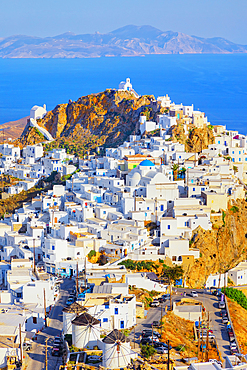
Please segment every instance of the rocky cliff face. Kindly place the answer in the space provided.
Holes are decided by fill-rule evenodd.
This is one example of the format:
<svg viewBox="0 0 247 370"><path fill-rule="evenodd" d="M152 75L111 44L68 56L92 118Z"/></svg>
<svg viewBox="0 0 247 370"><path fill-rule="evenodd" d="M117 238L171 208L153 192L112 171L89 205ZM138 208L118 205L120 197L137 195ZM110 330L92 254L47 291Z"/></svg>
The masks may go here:
<svg viewBox="0 0 247 370"><path fill-rule="evenodd" d="M212 231L205 231L200 228L196 230L191 247L198 248L200 251L201 258L198 260L186 271L188 285L192 287L202 287L205 283L210 273L215 273L219 271L223 273L247 258L247 203L243 200L238 200L235 202L229 202L228 210L222 214L222 220L214 224Z"/></svg>
<svg viewBox="0 0 247 370"><path fill-rule="evenodd" d="M51 111L47 113L45 117L37 122L41 126L46 128L56 140L48 146L50 147L65 147L69 152L82 155L87 151L103 145L108 146L115 147L119 145L128 138L128 136L139 129L139 117L140 113L146 114L151 119L155 119L158 111L152 104L153 96L147 96L135 97L133 93L129 92L122 92L114 90L107 90L100 93L81 97L76 101L58 105ZM25 130L22 137L26 137ZM80 148L78 152L78 144Z"/></svg>
<svg viewBox="0 0 247 370"><path fill-rule="evenodd" d="M185 144L185 150L188 152L192 152L192 153L196 152L198 153L202 151L203 149L207 149L209 145L214 143L215 141L213 133L213 131L210 126L206 126L202 128L191 127L193 128L189 131L188 135L186 135L184 129L184 125L180 123L176 126L172 126L169 133L172 137L172 141L177 141L183 144Z"/></svg>

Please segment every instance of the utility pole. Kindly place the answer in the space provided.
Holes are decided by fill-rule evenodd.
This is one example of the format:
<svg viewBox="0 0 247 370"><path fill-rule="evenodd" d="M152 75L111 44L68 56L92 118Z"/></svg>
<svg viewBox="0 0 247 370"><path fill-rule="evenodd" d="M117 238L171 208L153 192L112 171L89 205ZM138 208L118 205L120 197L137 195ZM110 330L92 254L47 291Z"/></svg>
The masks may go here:
<svg viewBox="0 0 247 370"><path fill-rule="evenodd" d="M198 334L198 360L199 362L200 354L200 319L199 319Z"/></svg>
<svg viewBox="0 0 247 370"><path fill-rule="evenodd" d="M172 311L172 291L170 278L169 277L170 289L170 311Z"/></svg>
<svg viewBox="0 0 247 370"><path fill-rule="evenodd" d="M46 300L45 287L44 290L44 309L45 323L45 327L47 327L47 323L46 310Z"/></svg>
<svg viewBox="0 0 247 370"><path fill-rule="evenodd" d="M48 338L46 338L45 343L45 370L48 370L48 366L47 353L47 344Z"/></svg>
<svg viewBox="0 0 247 370"><path fill-rule="evenodd" d="M87 286L86 279L86 256L85 258L85 269L84 267L85 273L84 280L85 290Z"/></svg>
<svg viewBox="0 0 247 370"><path fill-rule="evenodd" d="M19 330L20 344L20 360L22 365L22 358L23 360L22 351L22 347L21 332L21 324L19 324Z"/></svg>
<svg viewBox="0 0 247 370"><path fill-rule="evenodd" d="M35 240L33 237L33 271L34 275L36 271L35 264Z"/></svg>
<svg viewBox="0 0 247 370"><path fill-rule="evenodd" d="M160 324L161 328L161 338L162 336L162 323L163 315L163 311L162 302L161 304L161 320Z"/></svg>
<svg viewBox="0 0 247 370"><path fill-rule="evenodd" d="M134 350L135 348L135 325L134 327Z"/></svg>
<svg viewBox="0 0 247 370"><path fill-rule="evenodd" d="M78 262L77 260L76 271L76 298L78 295Z"/></svg>
<svg viewBox="0 0 247 370"><path fill-rule="evenodd" d="M155 197L155 220L157 226L157 197Z"/></svg>
<svg viewBox="0 0 247 370"><path fill-rule="evenodd" d="M209 311L208 313L207 327L207 331L206 346L206 362L208 362L209 358L208 360L209 355L208 357L209 347Z"/></svg>
<svg viewBox="0 0 247 370"><path fill-rule="evenodd" d="M170 347L169 349L170 345L169 342L170 342L168 339L168 351L167 366L167 370L169 370L170 366Z"/></svg>

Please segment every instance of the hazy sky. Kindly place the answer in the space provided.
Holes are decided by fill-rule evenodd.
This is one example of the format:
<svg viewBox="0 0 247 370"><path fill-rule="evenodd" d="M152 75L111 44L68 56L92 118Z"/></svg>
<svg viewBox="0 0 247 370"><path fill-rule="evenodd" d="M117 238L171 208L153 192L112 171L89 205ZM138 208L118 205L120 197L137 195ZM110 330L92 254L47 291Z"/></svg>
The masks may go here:
<svg viewBox="0 0 247 370"><path fill-rule="evenodd" d="M16 34L23 34L37 36L54 36L69 31L76 33L92 33L96 32L105 33L128 24L143 25L151 25L164 31L169 30L182 32L191 35L206 37L222 36L236 43L247 44L247 0L122 0L25 0L0 0L0 38Z"/></svg>

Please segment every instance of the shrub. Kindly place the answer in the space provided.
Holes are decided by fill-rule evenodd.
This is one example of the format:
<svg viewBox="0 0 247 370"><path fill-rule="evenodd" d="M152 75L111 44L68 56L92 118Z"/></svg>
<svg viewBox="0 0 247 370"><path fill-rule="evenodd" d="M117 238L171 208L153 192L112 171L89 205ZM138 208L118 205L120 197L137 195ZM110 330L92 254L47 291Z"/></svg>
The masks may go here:
<svg viewBox="0 0 247 370"><path fill-rule="evenodd" d="M141 353L142 357L145 357L143 358L148 359L157 352L154 348L154 347L147 344L148 345L140 345L141 349Z"/></svg>
<svg viewBox="0 0 247 370"><path fill-rule="evenodd" d="M235 301L242 307L247 310L247 299L244 293L240 290L233 288L224 288L222 291L224 292L226 296Z"/></svg>
<svg viewBox="0 0 247 370"><path fill-rule="evenodd" d="M88 258L90 259L95 256L96 256L96 252L93 250L91 250L88 254Z"/></svg>
<svg viewBox="0 0 247 370"><path fill-rule="evenodd" d="M239 210L240 209L236 206L234 206L229 209L234 213L238 212Z"/></svg>

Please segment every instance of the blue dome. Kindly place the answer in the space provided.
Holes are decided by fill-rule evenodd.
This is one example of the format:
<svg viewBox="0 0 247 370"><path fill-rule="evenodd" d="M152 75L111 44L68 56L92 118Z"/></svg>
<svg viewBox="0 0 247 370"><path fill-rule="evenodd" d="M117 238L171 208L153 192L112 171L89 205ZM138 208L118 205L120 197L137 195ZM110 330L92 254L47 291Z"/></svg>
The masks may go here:
<svg viewBox="0 0 247 370"><path fill-rule="evenodd" d="M139 165L140 166L147 166L145 167L155 166L154 163L147 159L143 160Z"/></svg>

